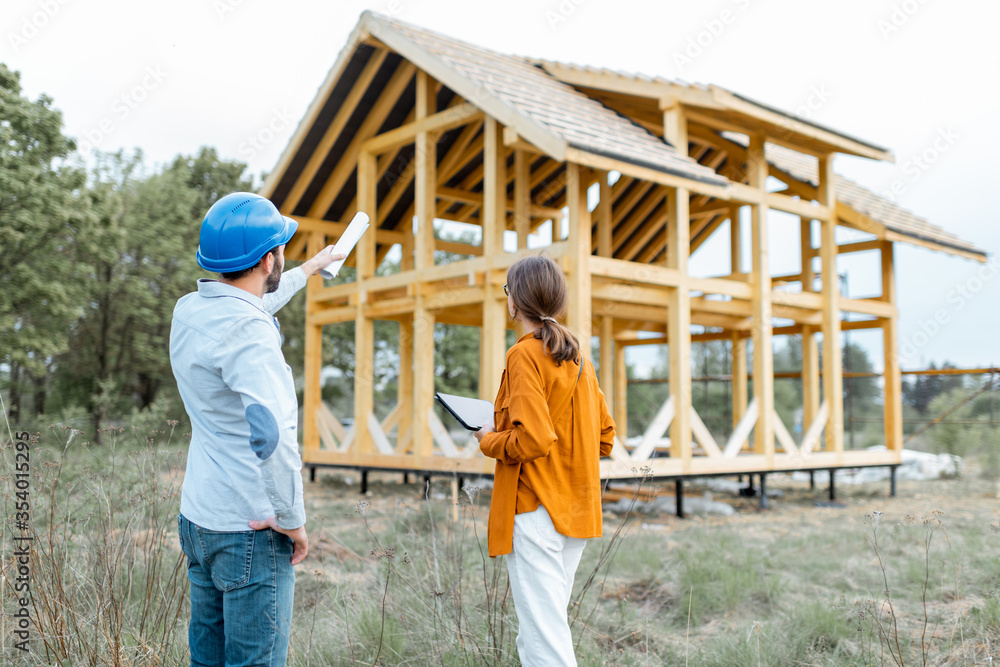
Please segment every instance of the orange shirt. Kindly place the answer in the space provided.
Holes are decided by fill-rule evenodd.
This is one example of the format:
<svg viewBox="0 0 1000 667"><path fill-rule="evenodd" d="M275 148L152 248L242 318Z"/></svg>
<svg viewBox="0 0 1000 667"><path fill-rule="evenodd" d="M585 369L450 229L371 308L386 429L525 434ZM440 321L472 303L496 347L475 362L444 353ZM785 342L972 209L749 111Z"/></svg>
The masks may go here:
<svg viewBox="0 0 1000 667"><path fill-rule="evenodd" d="M488 544L490 557L511 553L515 514L534 511L541 504L546 508L557 531L565 536L581 538L599 537L603 533L599 469L599 458L611 453L615 428L591 363L584 356L583 369L574 361L563 362L559 367L544 350L542 341L527 333L506 354L506 366L495 402L495 432L484 435L480 443L483 454L497 460L488 525Z"/></svg>

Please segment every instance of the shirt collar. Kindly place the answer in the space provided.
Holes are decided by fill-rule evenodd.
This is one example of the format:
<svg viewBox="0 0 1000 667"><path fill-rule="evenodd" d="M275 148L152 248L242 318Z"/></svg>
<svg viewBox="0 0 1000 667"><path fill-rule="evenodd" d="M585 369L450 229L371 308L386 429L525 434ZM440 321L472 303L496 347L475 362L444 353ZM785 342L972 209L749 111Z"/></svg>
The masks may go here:
<svg viewBox="0 0 1000 667"><path fill-rule="evenodd" d="M253 305L259 309L266 312L264 305L263 299L237 287L216 280L206 279L199 279L197 282L198 292L199 296L210 298L221 297L233 297L241 299Z"/></svg>

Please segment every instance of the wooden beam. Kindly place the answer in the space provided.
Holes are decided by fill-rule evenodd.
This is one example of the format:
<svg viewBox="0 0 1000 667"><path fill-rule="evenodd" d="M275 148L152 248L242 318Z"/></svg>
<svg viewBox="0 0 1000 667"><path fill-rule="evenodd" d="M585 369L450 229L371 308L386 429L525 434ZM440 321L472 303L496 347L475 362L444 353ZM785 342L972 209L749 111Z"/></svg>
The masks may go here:
<svg viewBox="0 0 1000 667"><path fill-rule="evenodd" d="M432 135L437 135L455 127L467 124L482 117L482 112L471 103L465 102L408 124L402 125L375 136L362 142L361 149L377 155L386 151L415 141L417 134L421 132L426 132Z"/></svg>
<svg viewBox="0 0 1000 667"><path fill-rule="evenodd" d="M321 404L322 330L322 325L317 322L307 299L304 344L303 426L303 455L307 460L320 449L319 432L317 426L317 414ZM308 252L312 257L323 249L325 240L322 234L313 231L309 236ZM322 286L322 279L317 273L307 280L306 290L307 296Z"/></svg>
<svg viewBox="0 0 1000 667"><path fill-rule="evenodd" d="M397 452L405 453L412 442L413 390L413 322L411 318L405 318L399 321L399 371L397 387L397 406L399 413L397 428Z"/></svg>
<svg viewBox="0 0 1000 667"><path fill-rule="evenodd" d="M598 255L609 258L613 256L613 188L608 183L609 172L602 172L599 181L599 200L596 211L598 219L597 226L597 239Z"/></svg>
<svg viewBox="0 0 1000 667"><path fill-rule="evenodd" d="M591 279L590 262L592 250L591 243L591 217L587 205L587 192L580 165L573 163L567 163L567 197L569 210L568 257L568 302L567 325L579 339L582 354L590 356L591 331L592 323Z"/></svg>
<svg viewBox="0 0 1000 667"><path fill-rule="evenodd" d="M495 119L487 116L484 126L482 236L483 256L486 261L487 275L483 291L480 357L480 397L486 400L493 400L499 387L505 362L505 338L507 315L505 297L501 287L490 279L496 258L503 253L503 233L505 228L506 172L505 151L502 144L502 129Z"/></svg>
<svg viewBox="0 0 1000 667"><path fill-rule="evenodd" d="M433 406L435 377L434 370L434 333L435 315L427 306L424 291L417 284L416 305L413 316L413 367L413 451L418 465L432 456L434 444L429 422L429 415ZM433 247L433 221L436 211L437 170L436 143L428 132L424 131L417 134L415 152L416 163L414 208L416 213L415 268L418 277L427 280L426 272L434 268ZM421 120L434 112L434 99L430 90L430 79L424 70L417 72L416 103L416 120Z"/></svg>
<svg viewBox="0 0 1000 667"><path fill-rule="evenodd" d="M681 281L679 286L670 290L667 317L667 330L669 343L670 397L674 403L675 415L670 427L671 457L680 459L685 462L684 469L689 469L691 456L692 423L691 374L691 300L688 282L690 250L690 193L687 188L677 187L667 195L666 237L667 243L666 266L679 274ZM664 123L665 137L683 155L687 156L688 146L686 122L682 109L677 105L664 110Z"/></svg>
<svg viewBox="0 0 1000 667"><path fill-rule="evenodd" d="M668 216L668 229L667 266L678 273L682 284L670 290L667 323L669 343L670 383L670 395L675 407L675 416L671 424L671 457L690 462L692 429L691 414L692 410L691 395L691 299L688 284L689 235L690 225L688 216L689 192L684 188L678 188L667 196Z"/></svg>
<svg viewBox="0 0 1000 667"><path fill-rule="evenodd" d="M524 150L516 148L514 166L514 228L517 235L517 249L526 249L530 227L531 206L530 195L530 173L529 154Z"/></svg>
<svg viewBox="0 0 1000 667"><path fill-rule="evenodd" d="M894 314L883 321L884 383L884 426L885 444L888 449L901 452L903 444L901 377L898 350L898 316ZM881 253L882 297L894 308L896 301L893 247L892 242L884 241Z"/></svg>
<svg viewBox="0 0 1000 667"><path fill-rule="evenodd" d="M610 316L602 316L600 320L600 335L599 344L600 366L600 376L599 383L609 407L613 406L614 374L614 338L614 319Z"/></svg>
<svg viewBox="0 0 1000 667"><path fill-rule="evenodd" d="M746 339L736 331L729 333L731 341L732 373L733 377L732 392L732 417L734 429L739 425L747 411L748 401L747 352ZM739 449L744 448L745 440L739 444Z"/></svg>
<svg viewBox="0 0 1000 667"><path fill-rule="evenodd" d="M352 451L358 453L370 453L374 444L371 430L365 427L374 411L374 337L373 320L364 313L365 299L360 298L355 301L357 312L355 320L354 418L355 430ZM376 211L376 166L374 154L361 151L357 166L357 201L362 210ZM372 228L360 240L356 249L357 279L359 289L363 290L366 282L374 275L375 245L376 237L371 232L378 228L378 219L371 219Z"/></svg>
<svg viewBox="0 0 1000 667"><path fill-rule="evenodd" d="M769 463L774 459L774 427L773 423L774 401L772 325L772 289L771 284L768 239L768 207L766 198L761 197L760 203L751 204L751 248L753 266L751 283L753 287L753 362L754 366L753 389L754 400L759 406L759 417L754 432L754 452L764 456ZM765 141L763 135L751 135L748 153L748 167L750 186L764 195L768 173L764 150Z"/></svg>
<svg viewBox="0 0 1000 667"><path fill-rule="evenodd" d="M822 314L823 348L822 356L824 397L830 406L830 414L825 427L826 450L842 455L843 451L843 391L841 371L842 361L840 339L840 299L838 274L836 268L836 252L835 225L834 221L821 221L820 255L821 259L823 308ZM835 208L835 175L833 169L833 156L829 155L819 159L819 184L817 189L819 201L830 208Z"/></svg>

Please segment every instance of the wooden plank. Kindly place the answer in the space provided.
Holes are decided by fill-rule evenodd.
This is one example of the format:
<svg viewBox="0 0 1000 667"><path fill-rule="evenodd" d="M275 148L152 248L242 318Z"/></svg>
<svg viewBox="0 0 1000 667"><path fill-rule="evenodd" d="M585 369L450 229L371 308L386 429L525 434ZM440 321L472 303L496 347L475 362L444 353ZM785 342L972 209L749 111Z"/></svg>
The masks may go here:
<svg viewBox="0 0 1000 667"><path fill-rule="evenodd" d="M708 429L692 405L691 410L691 429L694 437L709 457L721 457L722 453L716 442Z"/></svg>
<svg viewBox="0 0 1000 667"><path fill-rule="evenodd" d="M674 399L672 395L661 407L642 436L640 444L632 450L631 455L632 460L637 462L646 461L650 456L675 418Z"/></svg>
<svg viewBox="0 0 1000 667"><path fill-rule="evenodd" d="M758 420L759 412L759 407L758 398L755 396L751 401L742 417L735 427L723 449L723 457L728 458L736 457L739 453Z"/></svg>

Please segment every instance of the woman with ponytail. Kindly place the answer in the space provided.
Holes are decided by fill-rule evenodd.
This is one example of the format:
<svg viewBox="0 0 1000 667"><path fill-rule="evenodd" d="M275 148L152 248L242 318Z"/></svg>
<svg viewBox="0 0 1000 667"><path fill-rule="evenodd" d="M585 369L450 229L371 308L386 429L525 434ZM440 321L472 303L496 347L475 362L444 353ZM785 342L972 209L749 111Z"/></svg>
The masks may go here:
<svg viewBox="0 0 1000 667"><path fill-rule="evenodd" d="M528 256L510 266L505 287L510 315L523 326L525 333L507 353L505 368L495 403L494 421L475 433L484 454L497 460L488 525L489 556L507 555L508 572L519 624L517 646L522 665L576 665L567 613L575 575L587 539L602 535L602 514L598 458L610 454L615 430L591 363L570 330L558 322L567 307L567 285L561 270L549 256Z"/></svg>

